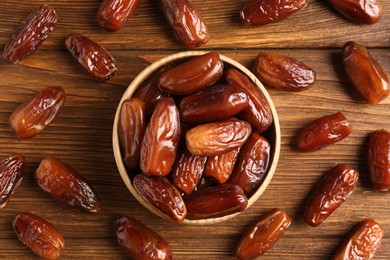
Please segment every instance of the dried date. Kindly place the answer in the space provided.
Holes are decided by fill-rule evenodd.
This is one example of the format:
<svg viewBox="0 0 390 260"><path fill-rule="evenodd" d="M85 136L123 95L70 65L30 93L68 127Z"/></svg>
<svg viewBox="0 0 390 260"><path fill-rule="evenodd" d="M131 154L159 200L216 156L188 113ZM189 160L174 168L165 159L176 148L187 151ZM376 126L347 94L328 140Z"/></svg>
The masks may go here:
<svg viewBox="0 0 390 260"><path fill-rule="evenodd" d="M237 159L240 151L240 147L226 153L208 157L206 165L203 175L206 177L210 177L214 180L219 184L223 184L228 180L232 173Z"/></svg>
<svg viewBox="0 0 390 260"><path fill-rule="evenodd" d="M368 163L372 186L378 190L390 190L390 133L383 129L375 131L371 134L368 149Z"/></svg>
<svg viewBox="0 0 390 260"><path fill-rule="evenodd" d="M360 1L362 0L329 0L330 3L342 14L347 18L355 23L360 24L373 24L379 21L382 16L383 10L382 12L382 7L378 0Z"/></svg>

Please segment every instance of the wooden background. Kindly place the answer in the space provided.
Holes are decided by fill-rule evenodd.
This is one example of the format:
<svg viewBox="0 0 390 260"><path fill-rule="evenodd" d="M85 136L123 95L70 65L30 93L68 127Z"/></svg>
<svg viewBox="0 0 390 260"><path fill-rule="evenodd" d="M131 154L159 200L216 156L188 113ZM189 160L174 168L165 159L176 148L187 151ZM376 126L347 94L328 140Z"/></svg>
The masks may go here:
<svg viewBox="0 0 390 260"><path fill-rule="evenodd" d="M239 24L238 12L247 0L192 0L194 4L203 16L211 35L210 43L200 49L218 51L250 67L259 50L275 50L301 60L318 72L318 81L310 91L292 94L269 89L279 115L282 129L282 144L280 162L274 177L265 193L249 210L232 220L212 226L188 226L169 223L151 214L134 199L121 180L114 161L111 140L114 113L122 94L135 76L151 63L167 55L184 50L183 46L174 38L163 17L157 4L152 0L143 0L137 11L122 30L116 33L107 33L99 28L95 18L100 2L96 0L40 1L18 0L2 0L0 4L0 49L2 50L13 32L32 9L42 3L47 3L56 9L59 19L55 30L38 51L17 65L0 64L0 157L4 158L14 153L21 153L27 158L29 165L24 180L6 207L0 210L0 259L35 259L30 250L19 242L12 229L12 217L23 211L32 212L41 216L56 226L65 238L67 244L62 259L126 259L115 240L113 222L117 215L124 214L134 217L159 233L172 245L175 259L233 259L233 252L241 233L263 213L275 207L285 209L293 218L292 226L275 246L264 255L262 259L329 259L351 226L365 218L375 218L387 232L375 259L390 259L390 193L373 192L370 187L365 158L368 134L377 129L390 127L390 98L375 106L366 105L348 83L341 67L340 48L347 40L355 40L368 47L386 71L390 74L390 0L381 0L385 14L379 23L369 26L355 25L338 14L326 1L314 0L302 11L281 22L254 28L245 28ZM54 156L71 165L89 180L103 199L103 210L98 214L89 214L72 211L58 204L38 187L33 178L33 173L44 156ZM309 190L335 163L345 163L357 168L361 175L358 188L352 196L318 228L309 227L302 219L302 212ZM67 92L66 105L54 122L41 134L30 140L17 141L8 124L8 118L15 108L39 90L52 85L62 86ZM97 83L90 78L65 49L64 38L71 32L83 33L107 48L117 60L119 73L107 83ZM353 132L348 138L323 150L310 153L297 152L294 145L295 137L300 128L316 118L338 111L343 111L353 125Z"/></svg>

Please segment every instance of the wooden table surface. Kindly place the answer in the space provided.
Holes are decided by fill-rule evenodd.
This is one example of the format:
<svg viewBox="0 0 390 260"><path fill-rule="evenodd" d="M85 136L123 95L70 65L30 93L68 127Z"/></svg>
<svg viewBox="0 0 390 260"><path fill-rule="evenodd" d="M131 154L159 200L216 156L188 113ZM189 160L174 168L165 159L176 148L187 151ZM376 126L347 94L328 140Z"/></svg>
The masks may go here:
<svg viewBox="0 0 390 260"><path fill-rule="evenodd" d="M247 0L196 0L192 1L202 15L210 31L211 39L201 50L216 50L250 67L259 50L275 50L298 59L317 71L318 81L311 90L299 93L287 93L267 88L276 106L281 125L282 141L280 161L273 179L262 197L248 210L232 220L209 226L191 226L169 223L153 215L135 200L122 182L113 157L111 137L114 114L121 96L134 77L151 63L167 55L185 50L172 34L154 0L143 0L136 12L119 32L107 33L98 27L95 16L101 1L93 0L43 1L5 0L0 2L0 49L2 50L13 32L34 7L46 2L57 10L59 19L54 31L38 51L17 65L0 64L0 157L4 158L14 153L22 153L28 160L28 171L22 183L5 208L0 210L0 259L37 259L16 237L12 228L12 220L15 215L24 211L35 213L46 219L59 229L67 243L61 259L126 259L125 255L116 243L113 222L117 215L125 214L139 220L162 235L173 247L174 259L233 259L233 252L241 233L263 213L275 207L281 207L293 217L292 226L275 246L264 255L262 259L328 259L353 225L365 218L373 218L381 224L386 234L375 259L390 259L390 193L374 192L370 187L366 163L367 137L370 132L382 128L390 128L390 98L373 107L363 102L347 81L341 65L340 48L347 40L355 40L368 47L390 76L390 1L382 0L384 15L376 25L355 25L337 13L326 1L312 0L304 10L281 22L253 28L246 28L239 24L238 12ZM58 204L38 187L33 178L33 174L41 159L47 156L56 157L71 165L90 181L102 198L103 208L99 214L89 214L72 211ZM319 227L313 228L304 223L302 213L310 188L336 163L346 163L359 170L361 177L355 193ZM18 141L8 124L8 119L13 110L39 90L52 85L62 86L67 91L67 100L64 109L49 127L33 139ZM107 83L97 83L85 73L64 47L64 39L71 31L85 34L108 49L117 61L119 73ZM297 132L310 121L338 111L345 113L354 128L352 134L341 142L315 152L303 153L296 150L294 142Z"/></svg>

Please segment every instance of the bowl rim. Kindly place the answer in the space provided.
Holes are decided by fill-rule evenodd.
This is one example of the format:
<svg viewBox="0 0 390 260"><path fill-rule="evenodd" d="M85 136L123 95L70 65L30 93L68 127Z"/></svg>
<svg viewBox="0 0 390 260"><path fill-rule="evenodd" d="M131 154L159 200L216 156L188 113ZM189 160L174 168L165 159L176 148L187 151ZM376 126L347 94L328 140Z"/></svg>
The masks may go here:
<svg viewBox="0 0 390 260"><path fill-rule="evenodd" d="M139 196L132 183L128 174L122 158L119 143L118 127L120 111L123 103L126 99L131 98L140 85L153 73L162 66L168 63L179 59L202 55L213 51L184 51L166 56L152 63L136 76L127 88L122 97L118 105L115 115L113 126L112 142L115 160L119 172L123 181L130 192L137 200L140 203L150 211L160 217L165 218L157 211L148 204L143 198ZM248 204L244 211L235 213L221 217L195 220L184 219L181 223L187 224L204 225L218 223L234 217L245 211L261 196L268 186L275 172L279 160L281 144L281 135L279 119L273 102L267 90L254 74L244 66L238 62L222 54L218 53L221 60L231 65L247 76L258 87L264 95L270 106L273 117L273 124L275 135L275 142L274 146L273 159L267 173L267 175L260 187L248 200Z"/></svg>

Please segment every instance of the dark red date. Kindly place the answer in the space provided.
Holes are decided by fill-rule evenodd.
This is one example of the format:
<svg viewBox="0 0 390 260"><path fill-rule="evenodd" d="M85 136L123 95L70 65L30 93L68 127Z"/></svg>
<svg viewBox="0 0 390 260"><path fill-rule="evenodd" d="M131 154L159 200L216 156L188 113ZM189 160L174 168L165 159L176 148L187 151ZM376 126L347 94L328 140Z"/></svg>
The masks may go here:
<svg viewBox="0 0 390 260"><path fill-rule="evenodd" d="M330 3L342 14L347 18L355 23L360 24L373 24L379 21L382 16L383 10L382 12L382 7L378 0L360 1L362 0L329 0Z"/></svg>
<svg viewBox="0 0 390 260"><path fill-rule="evenodd" d="M239 154L240 148L240 147L226 153L220 155L210 156L207 161L203 176L204 175L206 177L210 177L214 180L219 184L222 184L226 182L229 178L230 177Z"/></svg>
<svg viewBox="0 0 390 260"><path fill-rule="evenodd" d="M372 185L375 189L380 190L390 190L390 133L383 129L375 131L371 134L369 143L368 152L368 161L369 169Z"/></svg>

